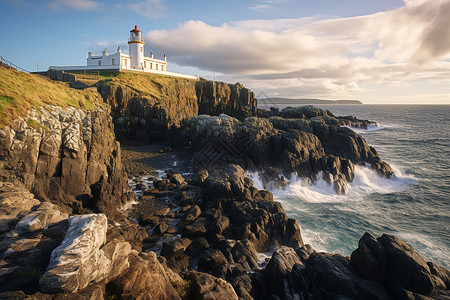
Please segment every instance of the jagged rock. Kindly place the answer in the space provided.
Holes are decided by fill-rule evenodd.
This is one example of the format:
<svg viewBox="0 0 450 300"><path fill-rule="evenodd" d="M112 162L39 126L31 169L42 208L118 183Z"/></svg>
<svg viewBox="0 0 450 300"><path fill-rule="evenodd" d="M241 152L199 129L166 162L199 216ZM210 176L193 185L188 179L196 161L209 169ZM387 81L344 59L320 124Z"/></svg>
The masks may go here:
<svg viewBox="0 0 450 300"><path fill-rule="evenodd" d="M191 118L187 124L181 139L187 139L186 146L192 146L194 152L194 162L199 169L211 169L219 168L219 172L226 169L229 164L238 164L246 168L266 169L268 167L280 167L285 175L290 176L294 172L313 181L317 179L320 172L324 172L324 179L334 186L335 191L339 194L345 193L348 189L347 182L352 182L355 175L355 164L367 163L381 175L388 178L394 175L391 167L380 159L374 148L370 147L363 138L348 128L339 127L338 120L333 116L329 116L321 110L306 108L307 115L318 115L307 120L293 119L284 119L279 117L267 119L247 118L242 122L232 118L227 119L223 116L216 117L203 115ZM210 185L212 190L217 191L218 195L228 196L234 193L231 182L224 180L224 174L217 176L211 176L198 182L204 186ZM238 189L242 196L248 198L254 198L251 192L246 189ZM283 179L275 178L274 184L283 185ZM271 187L265 180L263 175L263 183L267 186Z"/></svg>
<svg viewBox="0 0 450 300"><path fill-rule="evenodd" d="M101 211L113 218L117 213L117 209L132 197L129 189L125 172L120 159L120 147L115 140L111 120L107 111L100 109L88 113L73 107L62 108L54 106L40 107L39 113L33 110L29 112L29 119L41 126L33 127L22 119L16 119L11 125L0 130L0 150L4 159L0 165L0 180L22 182L39 200L56 203L64 207L71 212L80 213L92 211Z"/></svg>
<svg viewBox="0 0 450 300"><path fill-rule="evenodd" d="M189 209L186 213L184 217L184 220L187 222L191 222L198 218L199 217L201 213L201 210L199 206L197 205L195 205Z"/></svg>
<svg viewBox="0 0 450 300"><path fill-rule="evenodd" d="M130 267L118 277L112 280L110 284L116 287L117 292L116 294L124 299L180 299L177 293L170 283L169 278L164 268L159 262L155 253L154 252L140 253L133 251L130 256Z"/></svg>
<svg viewBox="0 0 450 300"><path fill-rule="evenodd" d="M70 216L66 213L64 213L57 209L54 204L44 202L39 205L36 210L28 214L16 224L15 230L22 232L33 232L44 229L59 222L68 218Z"/></svg>
<svg viewBox="0 0 450 300"><path fill-rule="evenodd" d="M215 220L212 226L211 230L212 232L217 234L221 234L228 228L230 224L229 219L225 216L221 216Z"/></svg>
<svg viewBox="0 0 450 300"><path fill-rule="evenodd" d="M172 184L173 183L176 184L178 187L183 185L184 183L185 185L185 180L182 176L181 174L176 173L172 175L170 180Z"/></svg>
<svg viewBox="0 0 450 300"><path fill-rule="evenodd" d="M33 194L32 194L23 187L15 186L11 183L0 182L0 234L11 230L15 222L19 221L19 219L30 212L32 208L40 204L40 201L34 198Z"/></svg>
<svg viewBox="0 0 450 300"><path fill-rule="evenodd" d="M378 240L383 245L386 250L389 262L388 267L389 285L394 287L399 286L407 290L424 295L433 295L435 292L435 288L429 267L421 255L416 250L394 236L383 234Z"/></svg>
<svg viewBox="0 0 450 300"><path fill-rule="evenodd" d="M223 113L240 118L256 115L256 99L254 93L239 84L232 85L220 82L200 81L194 81L174 79L170 84L155 86L155 89L159 90L161 97L155 98L154 94L139 93L124 85L111 85L104 83L98 85L98 92L102 95L104 102L108 103L111 107L116 133L119 139L160 140L169 141L173 132L180 128L182 123L192 117L202 114L218 115Z"/></svg>
<svg viewBox="0 0 450 300"><path fill-rule="evenodd" d="M256 250L254 246L250 241L246 240L237 241L233 248L232 247L231 253L233 256L234 262L239 263L247 270L252 270L258 267L258 259Z"/></svg>
<svg viewBox="0 0 450 300"><path fill-rule="evenodd" d="M204 250L208 249L210 246L209 242L208 241L205 237L200 237L195 239L194 239L191 244L187 247L185 253L188 255L193 257L194 256L198 254Z"/></svg>
<svg viewBox="0 0 450 300"><path fill-rule="evenodd" d="M193 297L195 298L207 300L237 300L238 298L231 284L224 280L205 273L192 272L194 279L194 286Z"/></svg>
<svg viewBox="0 0 450 300"><path fill-rule="evenodd" d="M297 264L303 266L303 263L292 248L283 246L279 248L273 253L272 257L266 267L264 273L269 290L275 293L278 289L284 277L285 277L291 272L294 265Z"/></svg>
<svg viewBox="0 0 450 300"><path fill-rule="evenodd" d="M296 253L303 263L305 263L308 259L311 254L314 253L314 250L310 244L306 244L300 248L296 249Z"/></svg>
<svg viewBox="0 0 450 300"><path fill-rule="evenodd" d="M212 272L218 267L227 263L227 260L220 250L216 250L211 251L213 252L206 253L200 257L198 264L200 270L203 271L208 272Z"/></svg>
<svg viewBox="0 0 450 300"><path fill-rule="evenodd" d="M169 242L163 242L161 251L161 255L167 258L168 258L174 253L179 251L183 251L184 252L190 245L192 241L190 239L184 238L180 238Z"/></svg>
<svg viewBox="0 0 450 300"><path fill-rule="evenodd" d="M63 242L52 253L47 271L40 277L40 286L42 290L50 293L61 292L73 292L84 288L91 282L98 282L112 275L117 276L125 269L129 267L128 256L131 250L130 244L125 242L110 242L103 246L106 241L107 219L104 214L91 214L89 215L71 216L69 219L69 227Z"/></svg>
<svg viewBox="0 0 450 300"><path fill-rule="evenodd" d="M437 265L432 262L427 262L428 267L429 266L431 274L440 278L445 285L446 285L447 289L450 289L450 271L442 267Z"/></svg>
<svg viewBox="0 0 450 300"><path fill-rule="evenodd" d="M383 287L380 283L359 278L352 270L349 259L340 255L332 255L324 253L312 253L306 263L306 273L311 284L310 292L314 298L339 298L362 299L393 299Z"/></svg>
<svg viewBox="0 0 450 300"><path fill-rule="evenodd" d="M366 232L359 242L359 247L352 253L351 262L357 272L365 278L376 280L382 283L397 295L407 293L407 291L428 296L436 293L436 283L441 289L443 284L434 278L429 266L417 251L399 239L391 235L382 235L379 239ZM446 273L444 268L443 271L438 278L442 280L441 276ZM434 268L436 274L438 274L436 268Z"/></svg>
<svg viewBox="0 0 450 300"><path fill-rule="evenodd" d="M195 222L189 225L184 226L182 230L183 234L188 237L190 238L194 238L199 237L205 235L207 231L206 220L203 218L198 218Z"/></svg>

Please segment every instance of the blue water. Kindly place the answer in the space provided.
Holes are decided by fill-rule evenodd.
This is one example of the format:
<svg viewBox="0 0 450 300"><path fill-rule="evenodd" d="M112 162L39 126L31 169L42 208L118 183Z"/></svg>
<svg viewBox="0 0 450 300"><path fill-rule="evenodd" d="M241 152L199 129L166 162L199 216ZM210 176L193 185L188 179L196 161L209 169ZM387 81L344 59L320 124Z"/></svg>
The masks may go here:
<svg viewBox="0 0 450 300"><path fill-rule="evenodd" d="M287 189L273 191L278 201L281 201L289 217L297 219L301 225L304 241L313 245L316 250L349 255L357 246L359 238L367 231L377 236L385 233L394 234L415 248L428 260L450 268L450 141L449 137L450 123L450 106L355 105L335 106L318 105L318 107L326 109L337 115L352 115L359 118L378 122L381 127L371 131L358 130L368 143L376 148L381 158L393 166L397 176L394 180L382 179L369 169L364 167L357 167L355 181L351 184L349 194L342 196L335 195L331 186L321 181L311 185L293 177Z"/></svg>

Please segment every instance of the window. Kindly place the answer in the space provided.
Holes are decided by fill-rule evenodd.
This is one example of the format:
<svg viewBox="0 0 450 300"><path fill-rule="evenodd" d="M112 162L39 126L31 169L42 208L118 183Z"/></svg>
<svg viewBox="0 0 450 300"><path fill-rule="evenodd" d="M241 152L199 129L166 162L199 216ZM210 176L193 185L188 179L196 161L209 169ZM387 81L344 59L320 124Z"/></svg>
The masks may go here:
<svg viewBox="0 0 450 300"><path fill-rule="evenodd" d="M143 47L140 47L141 52L143 52Z"/></svg>
<svg viewBox="0 0 450 300"><path fill-rule="evenodd" d="M156 64L156 70L158 70L158 64Z"/></svg>
<svg viewBox="0 0 450 300"><path fill-rule="evenodd" d="M147 65L145 61L144 62L144 68L147 68Z"/></svg>
<svg viewBox="0 0 450 300"><path fill-rule="evenodd" d="M152 63L150 63L150 69L154 68L153 67Z"/></svg>
<svg viewBox="0 0 450 300"><path fill-rule="evenodd" d="M124 59L124 63L126 67L127 64L127 59Z"/></svg>
<svg viewBox="0 0 450 300"><path fill-rule="evenodd" d="M115 59L112 59L112 65L115 65Z"/></svg>
<svg viewBox="0 0 450 300"><path fill-rule="evenodd" d="M98 65L101 66L101 61L98 61Z"/></svg>

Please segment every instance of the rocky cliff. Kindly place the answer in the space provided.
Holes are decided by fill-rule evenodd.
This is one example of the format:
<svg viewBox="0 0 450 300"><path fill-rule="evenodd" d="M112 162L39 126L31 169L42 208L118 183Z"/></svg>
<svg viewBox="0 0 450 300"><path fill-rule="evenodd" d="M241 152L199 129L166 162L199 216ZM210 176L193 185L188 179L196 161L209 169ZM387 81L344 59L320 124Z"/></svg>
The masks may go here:
<svg viewBox="0 0 450 300"><path fill-rule="evenodd" d="M162 82L152 77L136 77L137 75L130 80L144 80L143 85L134 86L129 82L124 82L123 80L99 82L97 88L106 103L110 105L114 122L117 139L134 139L148 142L155 141L168 141L173 136L178 134L183 122L200 114L218 115L224 113L239 118L256 115L256 100L253 92L239 84L227 84L222 82L198 81L170 78Z"/></svg>
<svg viewBox="0 0 450 300"><path fill-rule="evenodd" d="M91 211L102 212L112 217L117 214L117 209L130 199L130 193L125 172L121 163L120 147L114 136L112 121L108 111L101 108L95 111L85 111L71 107L65 109L55 106L46 106L30 112L27 118L18 118L10 125L0 130L0 180L21 183L39 199L45 201L49 201L63 205L69 212L78 213L83 213Z"/></svg>
<svg viewBox="0 0 450 300"><path fill-rule="evenodd" d="M339 120L325 111L310 107L296 109L291 112L289 108L282 111L285 117L275 116L267 118L248 117L242 122L226 115L221 115L217 117L202 115L189 120L180 139L181 144L192 145L195 161L198 168L210 169L230 162L239 164L246 168L263 170L266 181L279 181L278 168L289 178L294 171L300 176L315 180L322 174L322 178L334 186L334 190L339 194L345 193L347 189L347 183L353 181L355 174L355 164L363 165L368 164L378 172L380 176L389 177L393 176L393 171L389 165L380 159L374 148L369 146L362 137L351 130L339 125Z"/></svg>

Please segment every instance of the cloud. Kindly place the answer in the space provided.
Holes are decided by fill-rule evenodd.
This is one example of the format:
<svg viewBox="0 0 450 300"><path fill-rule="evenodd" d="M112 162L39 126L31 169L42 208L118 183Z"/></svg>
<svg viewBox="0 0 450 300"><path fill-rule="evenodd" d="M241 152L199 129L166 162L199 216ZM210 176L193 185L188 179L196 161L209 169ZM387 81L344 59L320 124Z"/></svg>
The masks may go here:
<svg viewBox="0 0 450 300"><path fill-rule="evenodd" d="M165 5L163 0L145 0L137 2L133 3L129 3L125 5L134 12L142 15L149 18L154 19L161 18L165 13L167 9Z"/></svg>
<svg viewBox="0 0 450 300"><path fill-rule="evenodd" d="M48 3L48 5L51 9L55 9L70 8L78 10L95 10L99 8L100 4L100 2L91 0L56 0Z"/></svg>
<svg viewBox="0 0 450 300"><path fill-rule="evenodd" d="M249 7L250 10L252 10L264 13L269 12L274 9L276 8L275 4L282 2L286 2L288 0L259 0L254 4Z"/></svg>
<svg viewBox="0 0 450 300"><path fill-rule="evenodd" d="M450 0L406 0L404 6L397 9L368 15L344 18L326 19L309 18L274 20L248 20L226 23L215 27L202 21L188 21L171 30L161 30L149 32L146 36L152 47L158 51L167 53L169 61L173 61L182 66L194 66L206 71L222 73L231 78L238 78L253 88L270 90L277 94L283 89L286 93L290 92L314 93L318 95L345 95L360 91L364 85L384 83L394 86L402 85L419 80L446 80L450 70L449 62L445 63L450 57L450 36L447 31L450 26ZM260 2L264 5L272 5L268 2Z"/></svg>

